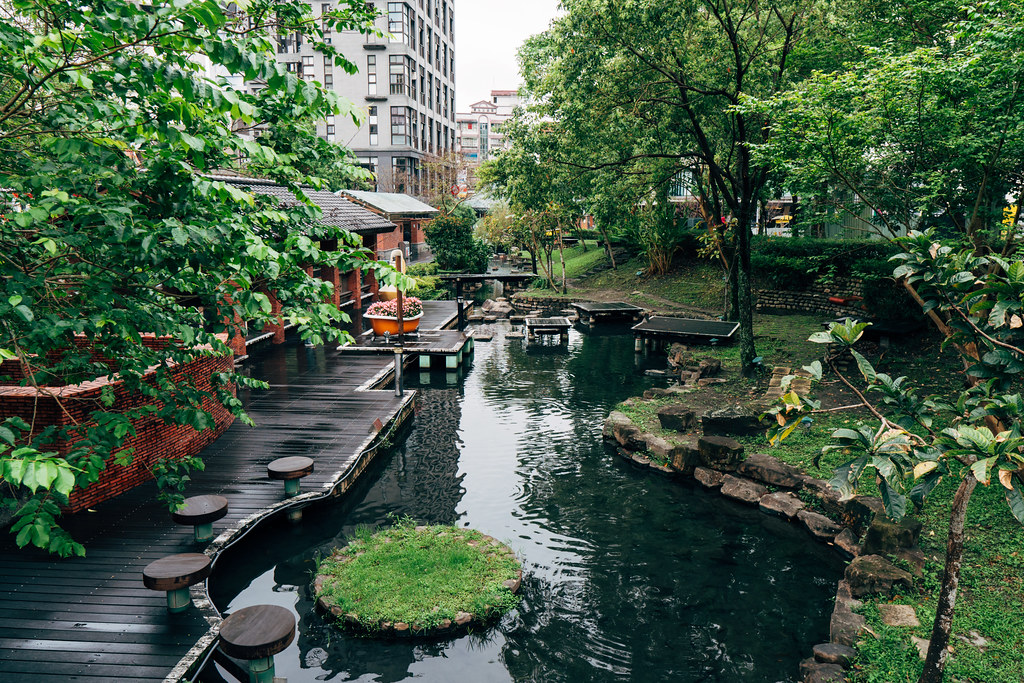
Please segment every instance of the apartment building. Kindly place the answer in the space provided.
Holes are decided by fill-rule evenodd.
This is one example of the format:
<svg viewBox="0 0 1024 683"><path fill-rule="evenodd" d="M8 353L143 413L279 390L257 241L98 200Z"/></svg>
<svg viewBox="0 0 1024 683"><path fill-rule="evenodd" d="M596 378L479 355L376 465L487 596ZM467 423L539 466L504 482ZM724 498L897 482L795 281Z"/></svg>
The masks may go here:
<svg viewBox="0 0 1024 683"><path fill-rule="evenodd" d="M514 109L523 103L516 90L492 90L489 98L470 105L470 113L456 113L456 149L462 156L466 164L470 183L475 184L475 170L482 163L492 158L495 153L505 148L506 144L503 128L506 121L512 116Z"/></svg>
<svg viewBox="0 0 1024 683"><path fill-rule="evenodd" d="M336 117L318 124L318 135L353 150L362 165L377 174L379 190L419 194L423 158L450 153L456 146L455 110L454 0L407 0L396 2L372 0L379 13L376 25L383 37L348 31L326 35L326 40L360 69L356 74L348 74L297 34L278 36L278 60L303 79L316 80L353 102L362 113L362 123L357 126L347 117ZM313 2L314 10L321 14L334 8L333 2Z"/></svg>

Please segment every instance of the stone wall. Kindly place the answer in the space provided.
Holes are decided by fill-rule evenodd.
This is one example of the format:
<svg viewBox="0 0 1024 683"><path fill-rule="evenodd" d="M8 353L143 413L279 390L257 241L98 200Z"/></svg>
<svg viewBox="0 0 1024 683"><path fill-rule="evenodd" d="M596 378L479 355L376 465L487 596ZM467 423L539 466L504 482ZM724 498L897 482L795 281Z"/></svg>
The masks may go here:
<svg viewBox="0 0 1024 683"><path fill-rule="evenodd" d="M179 459L196 454L219 437L233 422L234 416L215 399L207 398L202 407L213 416L215 427L198 433L193 427L168 424L154 415L132 421L136 434L126 437L121 449L110 457L98 480L85 489L75 489L70 498L69 510L75 512L97 505L153 478L150 467L161 458ZM89 426L91 413L101 407L99 398L104 387L111 386L115 396L114 404L105 410L117 412L154 404L153 399L128 390L121 382L103 377L78 384L56 387L0 386L0 420L17 416L34 425L36 433L49 426L65 428L78 424ZM169 373L174 382L189 381L204 391L211 390L211 375L233 371L233 357L229 355L203 356L194 362L173 367ZM134 448L134 456L128 465L119 465L114 462L119 452ZM61 455L67 455L81 435L60 443L57 449Z"/></svg>
<svg viewBox="0 0 1024 683"><path fill-rule="evenodd" d="M569 308L572 303L583 302L589 302L589 300L576 298L559 297L551 296L528 296L522 293L518 293L511 296L510 300L513 306L518 310L561 310Z"/></svg>
<svg viewBox="0 0 1024 683"><path fill-rule="evenodd" d="M863 297L863 283L859 278L835 278L832 282L820 285L813 290L797 291L766 289L754 289L756 311L779 314L803 313L833 317L856 316L865 316L865 311L860 307L859 300L842 304L829 301L829 297L844 298Z"/></svg>

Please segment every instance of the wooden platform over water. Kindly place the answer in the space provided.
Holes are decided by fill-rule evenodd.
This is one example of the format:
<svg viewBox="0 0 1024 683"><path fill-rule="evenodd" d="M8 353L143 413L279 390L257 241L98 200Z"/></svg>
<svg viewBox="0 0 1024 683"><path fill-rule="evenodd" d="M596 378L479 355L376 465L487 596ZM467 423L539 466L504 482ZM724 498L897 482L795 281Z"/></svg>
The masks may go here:
<svg viewBox="0 0 1024 683"><path fill-rule="evenodd" d="M252 355L248 367L252 376L269 381L271 389L242 397L258 426L252 429L236 422L221 438L201 453L207 470L195 473L185 495L220 494L229 500L228 516L213 525L218 536L208 548L194 543L192 529L174 524L166 507L156 500L156 487L151 482L86 512L64 519L65 525L87 548L87 557L60 561L37 551L17 550L9 533L0 534L0 575L4 588L0 596L0 681L27 683L65 681L161 681L171 676L178 678L212 645L219 616L210 604L181 614L168 614L164 594L144 587L141 572L152 561L180 552L214 552L275 508L302 503L347 485L365 466L376 438L375 420L385 424L411 413L412 392L398 399L391 390L361 390L371 380L387 378L390 359L376 356L354 356L292 343ZM280 456L303 455L315 459L316 471L302 481L302 496L286 500L280 482L267 478L267 464ZM424 327L444 327L456 320L455 302L425 302Z"/></svg>
<svg viewBox="0 0 1024 683"><path fill-rule="evenodd" d="M446 367L453 368L461 364L464 355L472 352L474 337L472 331L443 330L429 330L421 332L402 335L401 347L406 355L417 357L419 367L429 369L432 358L438 357L444 360ZM375 337L370 332L358 338L355 343L338 349L344 354L360 354L393 356L399 344L398 337Z"/></svg>
<svg viewBox="0 0 1024 683"><path fill-rule="evenodd" d="M739 326L737 322L729 322L660 316L652 317L636 325L632 329L637 337L676 341L687 343L730 343Z"/></svg>
<svg viewBox="0 0 1024 683"><path fill-rule="evenodd" d="M590 323L613 320L637 320L645 313L645 309L625 302L577 302L570 304L579 314L582 321Z"/></svg>

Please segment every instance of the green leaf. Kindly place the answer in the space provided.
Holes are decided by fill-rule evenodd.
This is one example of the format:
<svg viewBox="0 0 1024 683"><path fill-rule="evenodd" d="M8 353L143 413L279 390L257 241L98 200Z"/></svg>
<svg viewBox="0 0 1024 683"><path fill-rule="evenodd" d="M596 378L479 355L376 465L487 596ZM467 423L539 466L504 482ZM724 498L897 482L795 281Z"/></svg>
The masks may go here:
<svg viewBox="0 0 1024 683"><path fill-rule="evenodd" d="M1016 518L1019 523L1024 524L1024 493L1022 489L1020 481L1015 478L1013 482L1013 488L1010 490L1005 490L1006 499L1012 514Z"/></svg>
<svg viewBox="0 0 1024 683"><path fill-rule="evenodd" d="M876 371L868 360L862 355L855 350L851 348L850 352L856 361L859 369L867 382L870 383L874 383L876 379Z"/></svg>
<svg viewBox="0 0 1024 683"><path fill-rule="evenodd" d="M809 342L817 343L822 344L828 344L834 342L833 336L828 332L814 332L808 339Z"/></svg>

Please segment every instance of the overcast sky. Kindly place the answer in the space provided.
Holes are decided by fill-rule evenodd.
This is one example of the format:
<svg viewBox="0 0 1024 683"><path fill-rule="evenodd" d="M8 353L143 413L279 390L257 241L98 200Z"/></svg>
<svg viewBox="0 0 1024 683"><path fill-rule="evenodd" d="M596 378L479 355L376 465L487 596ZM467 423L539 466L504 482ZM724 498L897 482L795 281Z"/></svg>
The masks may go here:
<svg viewBox="0 0 1024 683"><path fill-rule="evenodd" d="M519 88L520 81L516 56L518 48L527 37L545 30L557 12L558 0L455 0L456 104L458 112L468 112L470 104L489 97L490 90L510 90Z"/></svg>

